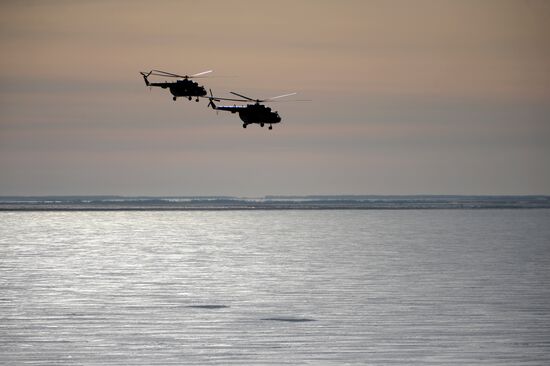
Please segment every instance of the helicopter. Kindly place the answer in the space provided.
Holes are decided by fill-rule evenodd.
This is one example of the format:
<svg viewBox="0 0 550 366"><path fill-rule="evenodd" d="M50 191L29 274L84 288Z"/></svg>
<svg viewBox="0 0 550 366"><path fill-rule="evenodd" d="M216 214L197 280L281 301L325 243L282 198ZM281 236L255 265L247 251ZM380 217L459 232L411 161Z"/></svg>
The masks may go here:
<svg viewBox="0 0 550 366"><path fill-rule="evenodd" d="M184 75L184 76L167 72L160 70L152 70L148 72L140 72L144 79L146 86L151 87L160 87L164 89L168 88L173 96L173 100L176 101L178 97L187 97L190 101L195 96L198 103L200 97L205 97L207 93L204 87L189 79L203 77L202 75L212 72L213 70L206 71L191 75ZM148 77L151 76L168 77L175 78L179 78L181 79L174 82L149 82Z"/></svg>
<svg viewBox="0 0 550 366"><path fill-rule="evenodd" d="M212 107L215 111L228 111L232 113L239 113L239 117L243 122L243 128L246 128L250 124L258 124L263 128L265 124L269 124L269 130L272 130L272 125L281 122L281 118L277 111L272 111L272 109L260 103L271 102L276 99L293 95L297 93L291 93L277 96L265 99L255 99L233 92L229 92L244 99L238 99L214 97L210 89L210 94L208 107ZM254 102L254 104L226 106L217 106L213 101L223 101Z"/></svg>

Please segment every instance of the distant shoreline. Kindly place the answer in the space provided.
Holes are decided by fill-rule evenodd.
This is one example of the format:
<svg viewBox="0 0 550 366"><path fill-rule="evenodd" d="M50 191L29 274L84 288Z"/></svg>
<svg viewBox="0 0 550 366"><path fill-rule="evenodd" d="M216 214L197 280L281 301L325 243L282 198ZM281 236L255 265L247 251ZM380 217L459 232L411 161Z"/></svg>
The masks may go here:
<svg viewBox="0 0 550 366"><path fill-rule="evenodd" d="M439 195L405 196L357 196L343 195L341 196L267 196L260 198L243 198L223 196L179 197L133 197L111 196L51 196L29 197L0 197L0 211L215 211L244 210L248 211L257 210L354 210L437 209L545 209L550 208L550 196L443 196Z"/></svg>

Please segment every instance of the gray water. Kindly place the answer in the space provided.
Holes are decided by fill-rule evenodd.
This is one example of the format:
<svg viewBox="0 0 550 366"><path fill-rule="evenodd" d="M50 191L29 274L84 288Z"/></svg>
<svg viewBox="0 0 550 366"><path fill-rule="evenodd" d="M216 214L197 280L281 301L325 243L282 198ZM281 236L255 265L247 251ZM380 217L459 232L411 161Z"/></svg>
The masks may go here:
<svg viewBox="0 0 550 366"><path fill-rule="evenodd" d="M67 364L103 365L258 364L394 364L541 365L550 363L550 210L376 210L364 211L47 212L0 212L0 364Z"/></svg>

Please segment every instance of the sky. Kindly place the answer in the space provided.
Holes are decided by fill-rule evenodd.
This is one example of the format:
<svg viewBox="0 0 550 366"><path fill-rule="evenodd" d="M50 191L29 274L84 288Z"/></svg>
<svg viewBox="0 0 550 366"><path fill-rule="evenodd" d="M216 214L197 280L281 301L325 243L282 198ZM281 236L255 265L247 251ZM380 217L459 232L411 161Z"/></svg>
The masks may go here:
<svg viewBox="0 0 550 366"><path fill-rule="evenodd" d="M393 1L106 1L1 1L0 11L0 195L138 195L159 196L226 195L241 196L331 194L550 194L550 1L469 0ZM146 87L139 73L155 68L185 75L213 69L212 76L199 81L217 95L229 97L230 90L259 99L292 92L311 101L270 104L284 119L271 130L254 125L244 129L237 115L207 109L207 101L173 100L167 90Z"/></svg>

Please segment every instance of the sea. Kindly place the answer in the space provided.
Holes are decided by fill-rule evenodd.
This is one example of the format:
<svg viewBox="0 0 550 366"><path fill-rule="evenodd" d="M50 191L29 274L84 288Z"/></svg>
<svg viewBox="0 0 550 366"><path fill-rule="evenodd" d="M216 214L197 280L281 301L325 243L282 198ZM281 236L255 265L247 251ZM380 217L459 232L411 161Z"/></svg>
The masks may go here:
<svg viewBox="0 0 550 366"><path fill-rule="evenodd" d="M0 365L546 365L550 364L550 209L334 209L158 210L9 210L0 212Z"/></svg>

